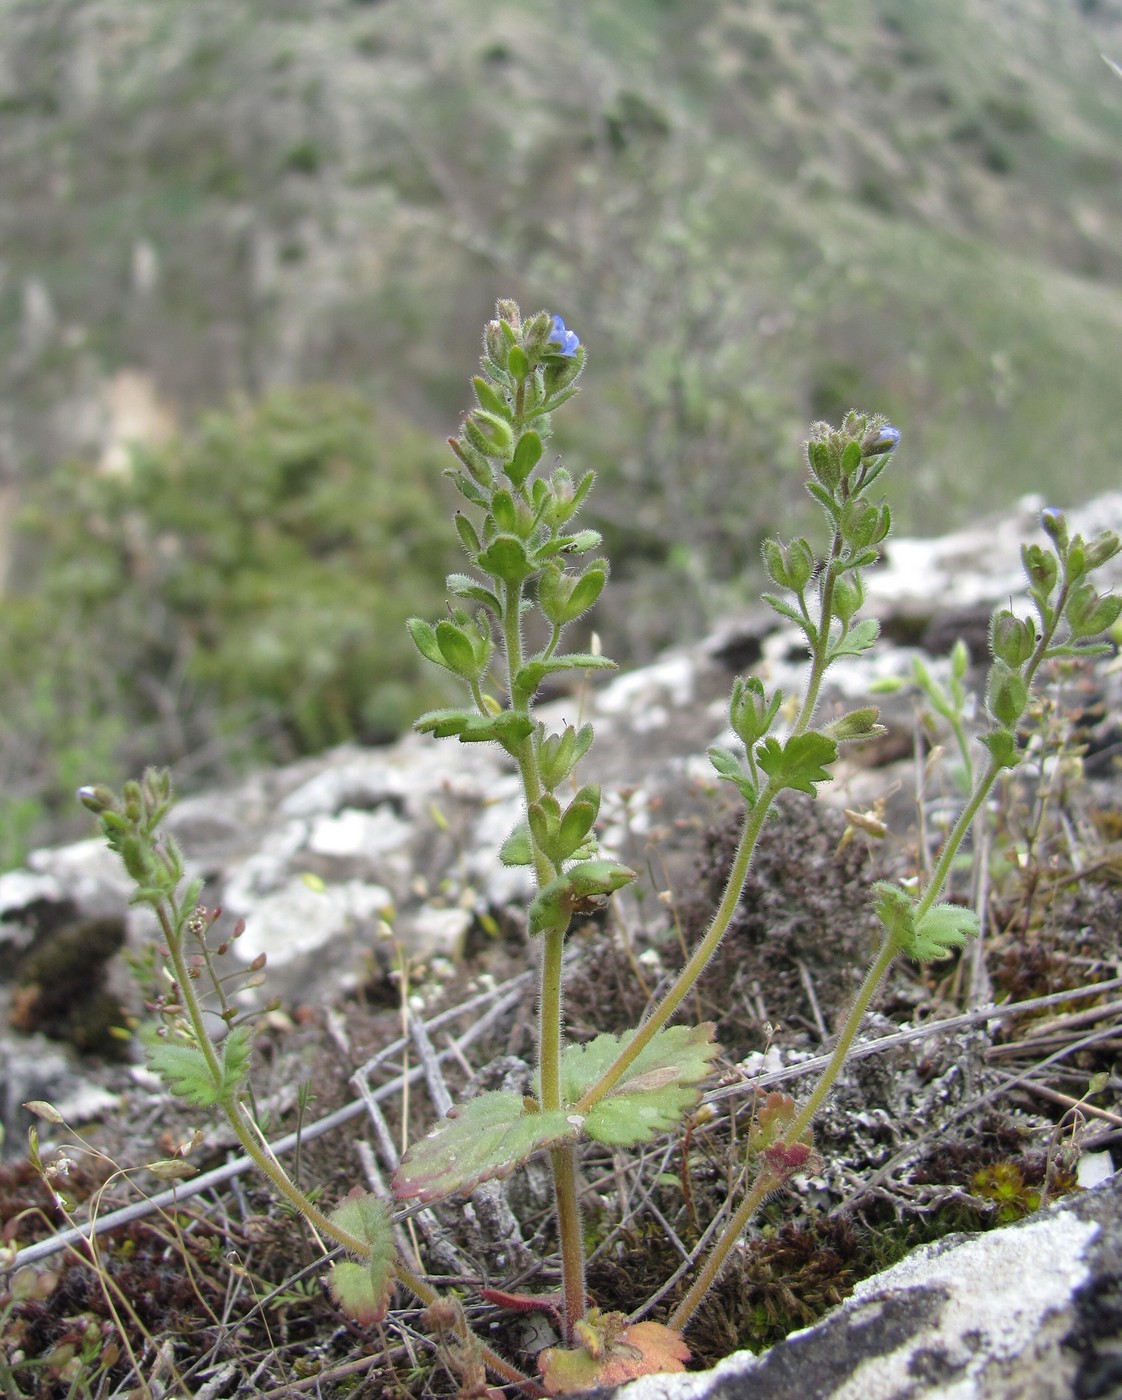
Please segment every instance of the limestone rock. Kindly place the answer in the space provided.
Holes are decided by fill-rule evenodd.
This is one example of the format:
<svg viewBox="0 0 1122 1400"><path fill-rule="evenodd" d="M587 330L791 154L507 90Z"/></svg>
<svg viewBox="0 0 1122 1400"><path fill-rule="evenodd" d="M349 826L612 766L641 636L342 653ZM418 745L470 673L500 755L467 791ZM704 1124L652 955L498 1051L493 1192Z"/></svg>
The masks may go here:
<svg viewBox="0 0 1122 1400"><path fill-rule="evenodd" d="M737 1352L708 1373L652 1377L588 1394L625 1400L832 1400L1053 1400L1119 1395L1122 1381L1122 1174L1116 1173L1094 1190L1069 1198L1014 1225L975 1237L953 1236L917 1250L895 1266L862 1282L846 1302L811 1329L792 1334L761 1356Z"/></svg>

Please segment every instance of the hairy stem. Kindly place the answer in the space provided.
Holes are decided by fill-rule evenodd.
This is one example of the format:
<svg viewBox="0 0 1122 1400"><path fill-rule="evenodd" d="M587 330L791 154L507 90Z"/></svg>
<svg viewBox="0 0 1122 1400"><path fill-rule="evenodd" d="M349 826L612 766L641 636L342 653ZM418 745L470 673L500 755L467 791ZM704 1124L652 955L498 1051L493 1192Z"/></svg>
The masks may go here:
<svg viewBox="0 0 1122 1400"><path fill-rule="evenodd" d="M695 1281L669 1317L667 1325L674 1330L682 1332L723 1269L729 1253L755 1212L767 1197L780 1187L781 1180L765 1169L755 1180L718 1240L711 1249Z"/></svg>
<svg viewBox="0 0 1122 1400"><path fill-rule="evenodd" d="M610 1091L654 1036L671 1017L691 990L723 938L739 901L759 836L769 809L780 788L771 779L748 812L723 896L706 933L670 988L605 1073L585 1094L575 1107L575 1111L585 1114Z"/></svg>

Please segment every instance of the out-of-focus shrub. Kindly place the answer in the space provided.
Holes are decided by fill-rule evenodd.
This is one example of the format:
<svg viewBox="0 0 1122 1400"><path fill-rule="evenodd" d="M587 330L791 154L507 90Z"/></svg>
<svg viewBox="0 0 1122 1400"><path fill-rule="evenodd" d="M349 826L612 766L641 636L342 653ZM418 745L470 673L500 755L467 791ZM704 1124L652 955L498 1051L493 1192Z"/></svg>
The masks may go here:
<svg viewBox="0 0 1122 1400"><path fill-rule="evenodd" d="M256 405L208 415L196 432L136 453L129 472L105 476L82 464L60 470L23 511L15 589L0 606L0 856L10 864L42 829L42 817L66 810L77 782L147 762L171 763L186 781L227 776L249 761L288 759L351 738L374 741L390 738L435 697L402 625L423 599L439 608L445 572L456 562L445 540L442 468L432 437L384 420L358 395L327 388L277 392Z"/></svg>

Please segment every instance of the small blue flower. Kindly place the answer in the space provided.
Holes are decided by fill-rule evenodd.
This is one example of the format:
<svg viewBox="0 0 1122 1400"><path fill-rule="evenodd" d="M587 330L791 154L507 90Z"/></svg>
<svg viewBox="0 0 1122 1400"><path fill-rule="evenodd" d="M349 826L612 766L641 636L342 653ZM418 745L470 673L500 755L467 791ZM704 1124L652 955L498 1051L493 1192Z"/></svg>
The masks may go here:
<svg viewBox="0 0 1122 1400"><path fill-rule="evenodd" d="M554 314L553 319L553 327L547 343L559 346L561 355L568 356L575 355L580 346L579 338L575 333L567 328L561 316Z"/></svg>
<svg viewBox="0 0 1122 1400"><path fill-rule="evenodd" d="M885 425L878 432L874 438L864 444L863 451L865 456L885 455L894 451L900 442L901 436L900 430L890 425Z"/></svg>
<svg viewBox="0 0 1122 1400"><path fill-rule="evenodd" d="M1041 514L1041 527L1061 551L1066 549L1069 537L1065 513L1057 507L1046 507Z"/></svg>

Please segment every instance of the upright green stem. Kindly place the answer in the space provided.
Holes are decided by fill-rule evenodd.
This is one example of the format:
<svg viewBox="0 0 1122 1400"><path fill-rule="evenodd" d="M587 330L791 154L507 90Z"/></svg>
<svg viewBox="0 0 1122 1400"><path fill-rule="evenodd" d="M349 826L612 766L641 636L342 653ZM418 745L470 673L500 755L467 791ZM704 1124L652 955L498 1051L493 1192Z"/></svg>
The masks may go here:
<svg viewBox="0 0 1122 1400"><path fill-rule="evenodd" d="M669 1317L667 1325L675 1331L683 1331L724 1267L729 1252L740 1236L755 1212L767 1197L782 1185L781 1180L764 1169L755 1180L717 1242L711 1250L691 1287Z"/></svg>
<svg viewBox="0 0 1122 1400"><path fill-rule="evenodd" d="M770 779L748 812L724 892L709 928L673 984L599 1081L589 1089L575 1107L577 1113L586 1113L611 1090L653 1037L671 1017L692 988L723 937L735 911L746 879L759 835L771 805L781 788Z"/></svg>
<svg viewBox="0 0 1122 1400"><path fill-rule="evenodd" d="M562 1269L563 1316L565 1340L571 1343L575 1326L584 1316L586 1299L584 1248L577 1177L577 1156L574 1144L555 1146L549 1154L553 1178ZM556 1111L562 1107L561 1080L561 1059L563 1036L562 962L566 929L553 929L543 935L539 993L538 1076L543 1110ZM521 588L508 585L504 588L503 623L509 697L512 707L529 712L529 704L516 694L515 677L524 657L521 624ZM520 744L516 756L527 806L540 799L543 788L529 737ZM551 861L530 837L538 886L544 886L559 873Z"/></svg>
<svg viewBox="0 0 1122 1400"><path fill-rule="evenodd" d="M1002 765L992 756L985 772L978 781L972 794L945 840L939 859L915 908L915 917L917 921L928 911L943 888L956 855L978 812L988 796L1002 769Z"/></svg>
<svg viewBox="0 0 1122 1400"><path fill-rule="evenodd" d="M816 642L813 648L811 668L802 704L792 730L793 735L802 734L808 728L816 709L821 686L829 660L830 630L833 612L833 597L836 580L836 566L842 546L842 539L839 531L835 531L828 559L823 571Z"/></svg>

